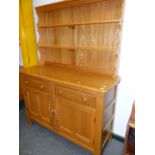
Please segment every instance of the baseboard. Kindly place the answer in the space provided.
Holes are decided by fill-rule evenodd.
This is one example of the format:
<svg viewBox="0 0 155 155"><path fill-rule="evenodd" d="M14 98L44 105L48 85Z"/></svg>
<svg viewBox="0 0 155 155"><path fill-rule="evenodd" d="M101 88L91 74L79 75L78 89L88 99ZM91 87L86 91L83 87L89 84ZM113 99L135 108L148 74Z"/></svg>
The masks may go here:
<svg viewBox="0 0 155 155"><path fill-rule="evenodd" d="M125 140L124 137L121 136L114 133L112 134L112 138L124 143Z"/></svg>

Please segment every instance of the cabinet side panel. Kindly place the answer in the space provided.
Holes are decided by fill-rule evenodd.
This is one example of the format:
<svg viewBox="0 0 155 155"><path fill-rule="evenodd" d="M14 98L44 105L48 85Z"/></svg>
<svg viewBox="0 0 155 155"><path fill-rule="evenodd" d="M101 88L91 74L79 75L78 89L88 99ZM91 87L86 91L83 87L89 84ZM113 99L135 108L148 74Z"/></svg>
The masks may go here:
<svg viewBox="0 0 155 155"><path fill-rule="evenodd" d="M116 93L117 89L116 86L114 87L105 94L104 100L105 106L105 110L113 101L114 99L115 101Z"/></svg>
<svg viewBox="0 0 155 155"><path fill-rule="evenodd" d="M103 116L102 129L102 146L103 148L106 142L110 137L112 133L113 124L114 114L115 106L116 96L117 86L115 86L104 95L104 110L103 114L102 118Z"/></svg>

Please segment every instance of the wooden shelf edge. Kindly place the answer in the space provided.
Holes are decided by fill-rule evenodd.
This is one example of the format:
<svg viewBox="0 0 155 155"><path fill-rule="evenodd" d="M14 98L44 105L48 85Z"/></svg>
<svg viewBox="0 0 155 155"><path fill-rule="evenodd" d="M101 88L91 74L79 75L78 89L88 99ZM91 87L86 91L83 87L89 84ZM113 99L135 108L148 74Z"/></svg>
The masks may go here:
<svg viewBox="0 0 155 155"><path fill-rule="evenodd" d="M119 24L123 21L119 19L114 19L116 20L111 20L97 21L91 22L77 23L67 24L53 25L44 26L38 25L38 28L46 28L59 27L63 27L68 26L71 27L69 26L83 25L89 25L93 24L91 25L96 24L103 24L114 23L118 23Z"/></svg>
<svg viewBox="0 0 155 155"><path fill-rule="evenodd" d="M41 6L35 7L36 11L39 12L50 11L54 10L61 9L68 7L72 7L74 6L86 4L93 3L100 1L104 1L102 0L75 0L77 1L72 0L68 0L66 1L62 1L58 2L60 1L54 3L48 4Z"/></svg>
<svg viewBox="0 0 155 155"><path fill-rule="evenodd" d="M118 49L116 48L98 48L84 47L78 47L64 46L57 46L43 45L39 45L38 48L45 48L58 49L68 49L73 51L77 49L85 50L89 50L102 51L115 51Z"/></svg>
<svg viewBox="0 0 155 155"><path fill-rule="evenodd" d="M44 45L38 45L38 48L46 48L59 49L64 49L75 50L75 47L67 46L58 46Z"/></svg>

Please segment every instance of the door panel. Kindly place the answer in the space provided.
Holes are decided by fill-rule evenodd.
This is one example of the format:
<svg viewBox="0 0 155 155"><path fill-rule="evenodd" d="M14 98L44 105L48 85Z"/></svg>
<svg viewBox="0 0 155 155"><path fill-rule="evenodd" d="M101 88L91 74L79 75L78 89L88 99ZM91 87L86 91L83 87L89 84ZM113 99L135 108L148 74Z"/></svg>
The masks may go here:
<svg viewBox="0 0 155 155"><path fill-rule="evenodd" d="M40 93L39 95L39 99L40 111L40 115L43 122L44 120L44 122L49 124L50 122L50 106L51 108L50 104L49 95L45 93Z"/></svg>
<svg viewBox="0 0 155 155"><path fill-rule="evenodd" d="M56 106L58 125L59 132L63 133L63 134L71 136L77 140L87 145L92 146L93 145L94 135L94 126L95 110L91 108L77 104L77 103L57 96L56 101Z"/></svg>
<svg viewBox="0 0 155 155"><path fill-rule="evenodd" d="M56 100L56 118L58 121L58 129L61 133L66 134L70 136L73 136L74 130L74 125L75 117L74 117L76 109L75 108L72 103L67 100L57 97Z"/></svg>
<svg viewBox="0 0 155 155"><path fill-rule="evenodd" d="M38 117L40 112L39 111L39 96L37 92L31 89L27 88L26 91L26 99L28 106L29 111L31 114L32 115L36 117Z"/></svg>
<svg viewBox="0 0 155 155"><path fill-rule="evenodd" d="M76 138L80 141L81 141L86 144L91 146L93 145L94 135L94 123L95 115L95 111L90 108L87 108L83 106L78 106L76 110L76 114L75 123L76 121L75 128L76 132L75 133Z"/></svg>
<svg viewBox="0 0 155 155"><path fill-rule="evenodd" d="M50 124L50 106L51 106L49 101L49 97L48 93L42 92L37 90L33 88L27 87L26 90L26 96L28 107L30 114L34 116L35 118L40 120L44 122L45 123Z"/></svg>

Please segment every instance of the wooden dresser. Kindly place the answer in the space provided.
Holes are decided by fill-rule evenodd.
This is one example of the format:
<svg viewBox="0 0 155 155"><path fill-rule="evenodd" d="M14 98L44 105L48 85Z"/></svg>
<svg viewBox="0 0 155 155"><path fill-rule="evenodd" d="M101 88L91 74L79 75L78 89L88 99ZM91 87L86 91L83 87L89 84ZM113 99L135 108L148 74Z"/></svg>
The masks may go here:
<svg viewBox="0 0 155 155"><path fill-rule="evenodd" d="M123 0L79 0L73 1L69 1L59 2L35 8L39 18L38 23L39 39L38 46L40 54L40 63L36 66L24 69L20 71L22 79L23 91L26 104L26 108L27 118L30 123L33 120L46 127L52 131L89 150L95 155L100 155L103 147L112 134L115 104L116 100L117 87L120 80L117 74L118 66L119 50L122 22L122 13L124 2Z"/></svg>

